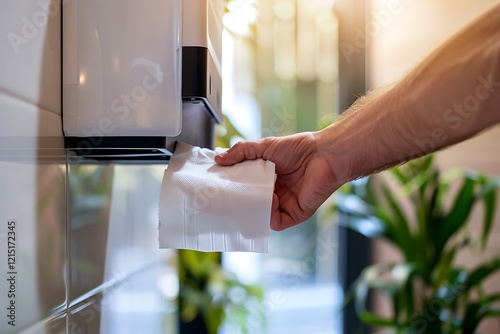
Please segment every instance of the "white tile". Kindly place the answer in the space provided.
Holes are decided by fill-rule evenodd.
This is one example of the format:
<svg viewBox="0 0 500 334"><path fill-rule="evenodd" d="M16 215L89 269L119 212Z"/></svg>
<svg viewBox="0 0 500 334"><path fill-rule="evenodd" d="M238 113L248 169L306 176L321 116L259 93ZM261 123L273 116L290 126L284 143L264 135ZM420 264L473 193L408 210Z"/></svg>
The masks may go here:
<svg viewBox="0 0 500 334"><path fill-rule="evenodd" d="M65 155L61 121L61 116L38 107L25 101L14 98L0 92L0 161L18 162L23 161L37 161L51 159L55 158L64 160Z"/></svg>
<svg viewBox="0 0 500 334"><path fill-rule="evenodd" d="M1 5L0 18L0 55L0 92L5 92L52 112L60 114L61 110L60 102L61 98L61 30L60 1L51 0L29 1L16 1L0 0Z"/></svg>
<svg viewBox="0 0 500 334"><path fill-rule="evenodd" d="M158 249L158 202L164 165L112 165L101 163L92 164L87 160L83 164L70 157L68 206L70 245L69 262L71 274L68 298L71 306L107 286L126 279L132 272L157 260L166 255L171 254L170 250ZM86 266L78 265L85 262ZM88 247L90 241L93 247Z"/></svg>
<svg viewBox="0 0 500 334"><path fill-rule="evenodd" d="M0 321L0 333L13 333L61 309L65 301L65 264L66 260L65 205L65 174L64 165L52 164L42 164L27 162L0 162L0 246L2 250L0 257L3 277L11 278L10 282L5 278L0 281L0 290L5 295L0 300L1 309L5 310L13 304L10 321L15 321L13 326L6 321ZM12 295L7 295L8 291L12 291ZM5 320L6 311L3 316Z"/></svg>
<svg viewBox="0 0 500 334"><path fill-rule="evenodd" d="M62 130L61 116L28 102L4 93L0 91L0 134L3 136L22 136L45 137L63 137Z"/></svg>

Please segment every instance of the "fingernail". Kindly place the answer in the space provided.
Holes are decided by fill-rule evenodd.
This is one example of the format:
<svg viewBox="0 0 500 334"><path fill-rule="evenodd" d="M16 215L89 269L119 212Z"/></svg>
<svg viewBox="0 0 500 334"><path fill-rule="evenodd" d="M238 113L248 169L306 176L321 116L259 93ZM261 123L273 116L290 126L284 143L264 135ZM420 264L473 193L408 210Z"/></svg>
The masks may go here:
<svg viewBox="0 0 500 334"><path fill-rule="evenodd" d="M223 152L217 155L217 157L221 159L225 159L227 157L228 153L226 150L225 152Z"/></svg>

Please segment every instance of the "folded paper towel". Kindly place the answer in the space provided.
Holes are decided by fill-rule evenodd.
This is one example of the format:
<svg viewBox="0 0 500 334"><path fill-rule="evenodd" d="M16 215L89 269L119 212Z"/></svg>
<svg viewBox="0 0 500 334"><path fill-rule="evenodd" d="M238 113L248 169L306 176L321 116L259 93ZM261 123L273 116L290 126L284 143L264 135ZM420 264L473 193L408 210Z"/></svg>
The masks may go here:
<svg viewBox="0 0 500 334"><path fill-rule="evenodd" d="M218 251L267 252L268 248L270 216L275 176L275 166L271 161L259 160L245 161L236 165L223 167L215 164L214 157L225 150L218 148L214 151L178 142L174 153L164 173L160 197L159 214L159 238L160 248L187 249L206 251Z"/></svg>

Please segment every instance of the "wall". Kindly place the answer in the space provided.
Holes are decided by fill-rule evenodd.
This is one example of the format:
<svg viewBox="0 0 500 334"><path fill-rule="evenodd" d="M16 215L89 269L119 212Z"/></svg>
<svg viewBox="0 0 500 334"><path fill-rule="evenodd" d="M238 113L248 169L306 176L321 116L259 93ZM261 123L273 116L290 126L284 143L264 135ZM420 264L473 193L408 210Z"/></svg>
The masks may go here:
<svg viewBox="0 0 500 334"><path fill-rule="evenodd" d="M0 278L0 333L136 333L140 332L161 333L175 330L176 317L174 312L175 284L166 285L161 282L176 282L176 275L171 265L172 252L157 250L157 203L164 166L116 166L82 161L64 149L61 120L61 20L60 1L49 0L31 1L0 0Z"/></svg>
<svg viewBox="0 0 500 334"><path fill-rule="evenodd" d="M367 86L370 88L389 84L399 79L443 41L493 5L498 4L499 0L466 0L426 1L397 0L391 1L373 0L369 2L372 7L367 22L374 24L377 29L368 34L367 41L368 45L367 54ZM500 139L500 127L497 126L470 140L440 152L437 156L438 163L444 169L459 166L475 169L494 175L500 175L500 156L497 143ZM500 214L497 214L493 234L488 244L484 257L487 258L500 253ZM398 258L389 245L382 243L378 243L374 245L373 256L374 261L387 261ZM459 264L470 267L482 260L475 254L462 252L459 257ZM500 327L498 321L490 321L482 328L485 333L500 332ZM487 287L491 289L498 285L499 279L498 275L488 281ZM396 6L397 11L388 16L380 16L390 6ZM473 221L480 225L480 208L474 211ZM481 229L473 227L474 234L478 235Z"/></svg>

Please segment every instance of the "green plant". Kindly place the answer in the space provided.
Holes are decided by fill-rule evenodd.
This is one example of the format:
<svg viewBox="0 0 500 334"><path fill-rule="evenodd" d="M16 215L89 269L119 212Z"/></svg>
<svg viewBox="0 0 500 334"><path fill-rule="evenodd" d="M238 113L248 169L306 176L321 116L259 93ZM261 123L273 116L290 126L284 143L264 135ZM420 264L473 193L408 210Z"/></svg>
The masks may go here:
<svg viewBox="0 0 500 334"><path fill-rule="evenodd" d="M345 213L339 223L370 238L381 238L390 242L401 255L402 261L395 263L379 263L366 267L348 291L345 304L353 302L358 316L363 323L376 328L385 328L397 333L475 333L481 321L488 317L500 317L500 308L494 306L500 299L500 293L489 294L484 291L482 286L485 280L495 273L500 272L500 256L478 264L472 269L459 266L456 262L457 254L466 248L478 253L484 251L493 224L499 180L477 172L456 169L443 174L435 165L431 155L394 168L379 175L365 178L348 184L336 194L333 212ZM370 310L369 299L373 294L382 295L392 307L391 317L383 316ZM483 207L482 230L479 239L472 236L469 224L471 213L475 206L482 203Z"/></svg>
<svg viewBox="0 0 500 334"><path fill-rule="evenodd" d="M197 333L205 330L209 334L216 334L221 325L226 319L234 323L244 333L250 333L248 318L256 311L251 307L261 305L265 293L260 285L249 285L241 283L234 274L224 269L221 265L221 253L208 253L186 250L180 250L179 255L179 260L182 264L179 268L179 275L181 284L180 295L180 316L183 323L193 322L196 318L201 317L205 329L196 329Z"/></svg>

